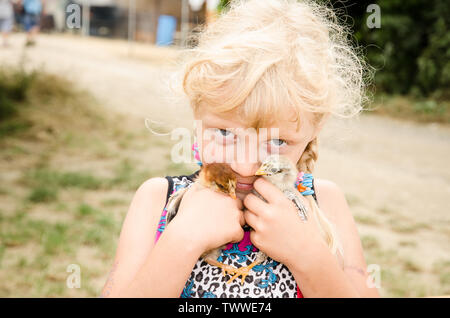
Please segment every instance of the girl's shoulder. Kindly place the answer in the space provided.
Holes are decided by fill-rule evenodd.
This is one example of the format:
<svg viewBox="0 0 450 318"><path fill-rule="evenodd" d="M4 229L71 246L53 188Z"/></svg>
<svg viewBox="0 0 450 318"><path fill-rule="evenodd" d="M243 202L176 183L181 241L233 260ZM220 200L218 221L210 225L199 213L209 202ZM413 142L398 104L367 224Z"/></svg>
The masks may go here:
<svg viewBox="0 0 450 318"><path fill-rule="evenodd" d="M344 193L340 187L334 182L330 180L324 179L320 179L314 178L314 189L318 205L327 216L332 220L333 220L339 216L339 214L348 209L348 208Z"/></svg>
<svg viewBox="0 0 450 318"><path fill-rule="evenodd" d="M329 200L329 194L338 192L340 191L340 187L333 181L327 179L315 178L314 177L314 182L315 192L320 203L321 202L325 202L328 198Z"/></svg>
<svg viewBox="0 0 450 318"><path fill-rule="evenodd" d="M322 179L317 179L315 182L316 188L315 190L318 201L318 205L327 217L334 225L340 237L343 247L346 252L346 257L351 257L351 255L356 253L357 256L361 251L360 240L355 221L348 204L343 190L333 181Z"/></svg>
<svg viewBox="0 0 450 318"><path fill-rule="evenodd" d="M314 178L314 183L315 193L319 202L319 205L322 201L325 204L329 202L330 200L334 200L338 197L340 196L344 196L344 192L343 191L339 185L333 181L326 179L324 179Z"/></svg>
<svg viewBox="0 0 450 318"><path fill-rule="evenodd" d="M136 194L138 193L142 193L146 196L156 197L159 198L164 198L163 194L165 194L166 193L168 189L169 183L167 179L163 177L155 177L148 179L140 185L136 192Z"/></svg>

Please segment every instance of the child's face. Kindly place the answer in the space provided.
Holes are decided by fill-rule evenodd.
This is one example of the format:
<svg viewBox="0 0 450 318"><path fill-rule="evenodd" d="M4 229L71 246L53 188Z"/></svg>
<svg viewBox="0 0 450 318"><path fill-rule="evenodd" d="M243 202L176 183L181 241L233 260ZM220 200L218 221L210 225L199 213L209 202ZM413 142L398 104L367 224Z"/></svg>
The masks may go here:
<svg viewBox="0 0 450 318"><path fill-rule="evenodd" d="M204 111L196 116L197 124L196 131L197 139L199 143L201 160L205 163L212 162L227 162L237 175L237 196L242 199L253 189L252 184L257 178L255 173L267 155L278 153L287 157L293 162L297 163L307 145L317 134L319 129L312 124L312 116L309 112L304 114L300 130L296 131L297 124L287 116L273 125L257 131L244 125L234 116L226 116Z"/></svg>

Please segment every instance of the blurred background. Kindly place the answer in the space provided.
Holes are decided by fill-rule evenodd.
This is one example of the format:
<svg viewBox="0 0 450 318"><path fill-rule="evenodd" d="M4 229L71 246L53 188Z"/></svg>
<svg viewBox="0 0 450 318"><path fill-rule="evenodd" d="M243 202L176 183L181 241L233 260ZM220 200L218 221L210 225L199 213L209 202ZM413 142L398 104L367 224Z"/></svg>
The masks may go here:
<svg viewBox="0 0 450 318"><path fill-rule="evenodd" d="M197 45L189 37L227 10L228 1L182 0L95 0L87 1L39 0L0 0L0 208L0 297L98 297L112 265L122 222L135 191L148 177L189 174L198 168L193 164L177 164L170 161L170 148L175 142L167 133L177 127L192 128L192 116L187 102L170 91L170 80L177 70L180 49ZM450 295L450 173L449 169L450 149L450 2L425 0L405 1L396 0L360 1L328 1L335 9L342 21L352 27L354 43L361 46L375 73L370 89L371 101L361 116L351 120L332 120L321 136L319 156L314 176L335 181L344 191L358 227L368 264L378 264L381 271L381 295L387 297L422 297ZM152 134L143 123L148 119L161 135ZM79 273L81 286L72 285L70 276Z"/></svg>

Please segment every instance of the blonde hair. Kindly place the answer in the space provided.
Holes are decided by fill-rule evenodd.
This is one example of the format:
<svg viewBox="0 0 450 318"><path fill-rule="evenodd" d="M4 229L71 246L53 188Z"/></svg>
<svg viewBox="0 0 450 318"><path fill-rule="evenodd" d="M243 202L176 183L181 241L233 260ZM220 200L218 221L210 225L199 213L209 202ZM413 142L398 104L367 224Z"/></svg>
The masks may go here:
<svg viewBox="0 0 450 318"><path fill-rule="evenodd" d="M302 112L308 111L313 113L314 124L319 124L330 114L340 117L349 117L360 113L365 98L364 63L349 39L349 32L338 20L332 9L311 1L281 0L236 0L231 2L228 11L193 37L197 45L193 48L185 50L180 84L195 114L204 109L213 113L234 114L249 127L268 127L280 118L281 109L294 111L298 132ZM326 242L334 254L338 249L343 252L333 226L327 219L311 196L306 196ZM312 173L317 156L317 139L313 139L307 146L297 164L297 168L302 171Z"/></svg>

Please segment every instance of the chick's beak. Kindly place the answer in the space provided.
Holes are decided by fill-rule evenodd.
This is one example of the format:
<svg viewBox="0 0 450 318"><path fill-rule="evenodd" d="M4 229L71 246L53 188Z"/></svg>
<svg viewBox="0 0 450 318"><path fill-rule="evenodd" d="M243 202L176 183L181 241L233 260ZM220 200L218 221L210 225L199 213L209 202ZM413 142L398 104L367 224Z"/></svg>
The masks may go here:
<svg viewBox="0 0 450 318"><path fill-rule="evenodd" d="M255 175L259 176L262 175L267 175L267 173L264 168L266 167L262 166L255 172Z"/></svg>

